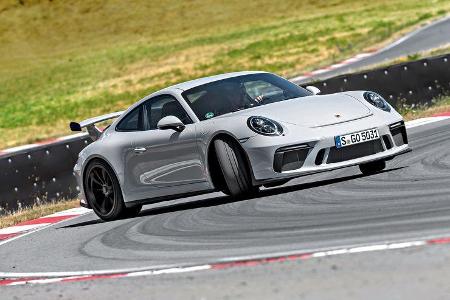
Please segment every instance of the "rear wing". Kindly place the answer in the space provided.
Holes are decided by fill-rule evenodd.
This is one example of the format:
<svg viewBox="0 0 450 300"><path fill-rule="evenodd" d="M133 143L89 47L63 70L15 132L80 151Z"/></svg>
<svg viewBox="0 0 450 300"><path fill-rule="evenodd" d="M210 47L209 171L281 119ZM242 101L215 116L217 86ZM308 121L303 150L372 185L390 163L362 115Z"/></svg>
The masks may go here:
<svg viewBox="0 0 450 300"><path fill-rule="evenodd" d="M116 118L120 116L125 112L123 111L118 111L120 112L116 112L107 114L100 116L95 117L79 122L80 123L74 122L70 122L70 127L71 131L82 131L82 128L86 128L88 132L90 137L95 141L99 138L102 132L102 131L95 126L96 123L99 123L107 120Z"/></svg>

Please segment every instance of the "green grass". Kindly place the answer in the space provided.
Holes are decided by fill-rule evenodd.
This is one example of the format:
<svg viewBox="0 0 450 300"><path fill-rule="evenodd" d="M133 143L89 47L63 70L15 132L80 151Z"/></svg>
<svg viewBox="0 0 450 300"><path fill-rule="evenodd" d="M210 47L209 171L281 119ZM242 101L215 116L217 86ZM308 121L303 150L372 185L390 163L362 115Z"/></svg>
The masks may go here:
<svg viewBox="0 0 450 300"><path fill-rule="evenodd" d="M408 105L404 105L398 109L399 113L407 120L411 120L421 118L428 117L442 113L450 113L450 96L442 96L433 100L431 104L427 105L412 106Z"/></svg>
<svg viewBox="0 0 450 300"><path fill-rule="evenodd" d="M199 1L133 1L105 0L77 1L22 0L18 1L3 1L0 5L0 136L0 149L49 137L68 134L67 122L122 109L145 95L167 85L197 77L231 71L254 69L276 72L286 76L292 76L339 60L377 45L381 45L420 24L445 15L450 11L450 2L446 0L390 0L378 1L336 0L282 1L262 0L253 2L236 0L220 1L207 0Z"/></svg>
<svg viewBox="0 0 450 300"><path fill-rule="evenodd" d="M76 207L79 207L79 200L75 199L69 200L62 200L53 202L45 203L35 204L29 207L25 207L14 211L9 211L5 213L4 211L0 211L0 229L3 228L13 226L22 222L32 220L55 213L61 211Z"/></svg>

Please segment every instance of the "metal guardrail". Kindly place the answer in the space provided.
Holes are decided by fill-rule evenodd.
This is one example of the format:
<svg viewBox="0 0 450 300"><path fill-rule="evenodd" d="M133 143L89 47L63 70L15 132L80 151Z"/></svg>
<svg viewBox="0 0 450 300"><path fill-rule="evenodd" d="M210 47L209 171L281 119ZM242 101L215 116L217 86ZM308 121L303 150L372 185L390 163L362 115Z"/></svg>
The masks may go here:
<svg viewBox="0 0 450 300"><path fill-rule="evenodd" d="M80 151L93 140L85 135L70 138L50 144L38 146L31 149L1 154L0 159L0 214L26 206L66 198L72 198L76 196L78 191L72 170ZM404 103L411 105L424 104L429 102L434 98L450 90L450 54L439 56L377 69L334 77L323 81L308 83L308 85L314 85L320 88L323 94L352 90L371 90L379 93L395 106Z"/></svg>
<svg viewBox="0 0 450 300"><path fill-rule="evenodd" d="M73 173L73 168L78 157L78 153L88 144L93 141L86 135L84 136L77 136L73 138L12 153L7 153L0 157L0 214L23 207L39 203L49 202L54 200L74 198L78 192L78 188Z"/></svg>

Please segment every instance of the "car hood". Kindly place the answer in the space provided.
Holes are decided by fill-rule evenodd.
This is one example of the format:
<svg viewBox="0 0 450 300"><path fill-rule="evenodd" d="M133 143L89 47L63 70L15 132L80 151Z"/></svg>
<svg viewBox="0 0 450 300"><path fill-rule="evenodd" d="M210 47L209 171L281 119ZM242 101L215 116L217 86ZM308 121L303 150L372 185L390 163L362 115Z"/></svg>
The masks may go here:
<svg viewBox="0 0 450 300"><path fill-rule="evenodd" d="M339 94L319 95L297 98L256 107L232 113L233 115L254 116L263 116L281 122L310 127L320 127L349 121L366 117L373 113L364 103L349 95L340 93Z"/></svg>

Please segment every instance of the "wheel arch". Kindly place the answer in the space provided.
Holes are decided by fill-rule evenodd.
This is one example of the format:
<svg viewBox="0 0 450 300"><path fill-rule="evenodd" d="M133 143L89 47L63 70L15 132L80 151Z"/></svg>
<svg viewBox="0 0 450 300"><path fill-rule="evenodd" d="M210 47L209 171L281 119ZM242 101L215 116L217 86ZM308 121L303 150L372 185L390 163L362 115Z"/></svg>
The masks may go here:
<svg viewBox="0 0 450 300"><path fill-rule="evenodd" d="M88 157L83 164L83 167L81 171L81 177L82 175L81 182L84 194L85 192L85 181L86 171L88 166L95 161L100 161L107 164L113 171L118 181L121 188L120 188L122 195L122 197L124 197L123 193L122 188L121 178L118 175L117 171L109 161L109 160L102 156L97 154L95 154Z"/></svg>

